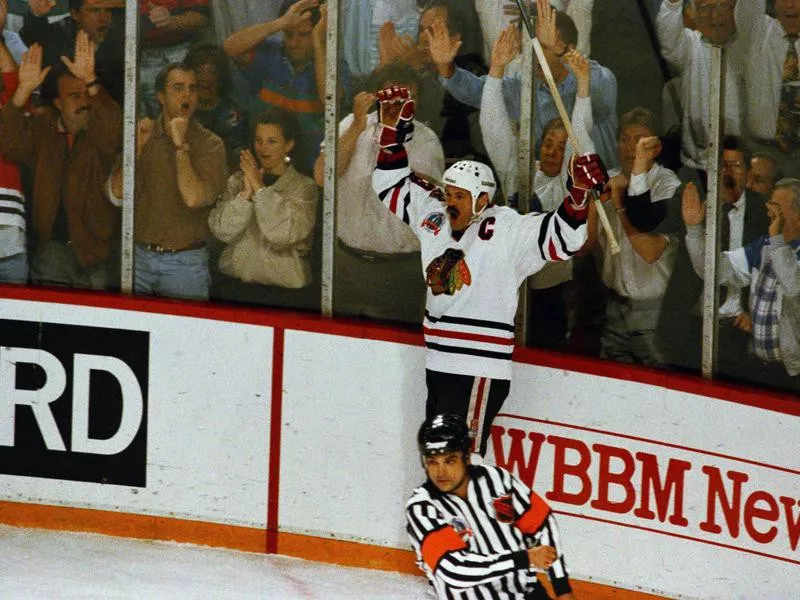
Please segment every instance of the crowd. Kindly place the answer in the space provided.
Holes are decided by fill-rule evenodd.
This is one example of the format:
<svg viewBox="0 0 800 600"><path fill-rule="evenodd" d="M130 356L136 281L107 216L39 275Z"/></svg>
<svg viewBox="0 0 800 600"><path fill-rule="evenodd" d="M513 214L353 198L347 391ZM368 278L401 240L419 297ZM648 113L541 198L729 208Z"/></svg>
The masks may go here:
<svg viewBox="0 0 800 600"><path fill-rule="evenodd" d="M528 280L528 344L633 363L696 371L700 364L703 212L709 162L709 88L712 44L725 47L721 215L720 374L800 392L800 43L800 1L760 0L539 0L530 8L556 7L553 20L537 19L536 32L581 148L598 153L611 176L600 198L621 251L615 254L591 204L585 246L569 261L548 264ZM325 168L324 127L327 6L319 0L140 0L138 111L134 240L136 293L319 309L321 192ZM446 169L464 158L491 165L498 184L493 204L518 206L518 144L523 82L533 77L536 166L531 204L536 211L555 211L568 194L573 147L539 65L532 74L522 70L520 14L508 0L341 0L339 98L344 109L339 126L334 294L335 313L419 324L424 320L426 284L419 239L385 207L372 185L382 126L375 109L377 92L394 86L408 89L415 101L414 136L404 142L410 169L422 179L441 186ZM0 0L0 281L114 290L118 285L122 190L122 106L124 86L124 3L118 0Z"/></svg>

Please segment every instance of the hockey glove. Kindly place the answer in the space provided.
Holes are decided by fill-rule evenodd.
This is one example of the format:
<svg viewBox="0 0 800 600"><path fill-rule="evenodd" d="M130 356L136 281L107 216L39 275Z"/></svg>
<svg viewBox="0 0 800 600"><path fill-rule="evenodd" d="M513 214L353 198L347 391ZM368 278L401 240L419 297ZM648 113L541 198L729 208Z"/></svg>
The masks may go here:
<svg viewBox="0 0 800 600"><path fill-rule="evenodd" d="M573 155L569 164L567 186L570 196L569 201L574 209L579 210L584 208L592 190L602 191L609 179L608 173L599 156L593 153L587 153L577 156Z"/></svg>
<svg viewBox="0 0 800 600"><path fill-rule="evenodd" d="M408 142L413 138L414 124L414 102L407 88L393 86L377 92L377 99L378 115L381 126L378 142L380 148L385 149Z"/></svg>

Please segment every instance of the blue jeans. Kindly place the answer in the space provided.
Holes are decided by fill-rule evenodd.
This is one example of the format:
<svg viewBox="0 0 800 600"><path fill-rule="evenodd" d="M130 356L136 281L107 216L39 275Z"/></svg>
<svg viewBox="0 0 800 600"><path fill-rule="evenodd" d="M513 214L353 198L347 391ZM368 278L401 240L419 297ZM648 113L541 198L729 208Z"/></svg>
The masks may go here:
<svg viewBox="0 0 800 600"><path fill-rule="evenodd" d="M29 271L28 256L26 252L21 253L8 257L0 259L0 282L4 283L27 284Z"/></svg>
<svg viewBox="0 0 800 600"><path fill-rule="evenodd" d="M188 299L209 300L210 277L208 263L208 252L206 248L172 253L160 253L148 250L137 244L134 255L134 289L137 294L157 295Z"/></svg>

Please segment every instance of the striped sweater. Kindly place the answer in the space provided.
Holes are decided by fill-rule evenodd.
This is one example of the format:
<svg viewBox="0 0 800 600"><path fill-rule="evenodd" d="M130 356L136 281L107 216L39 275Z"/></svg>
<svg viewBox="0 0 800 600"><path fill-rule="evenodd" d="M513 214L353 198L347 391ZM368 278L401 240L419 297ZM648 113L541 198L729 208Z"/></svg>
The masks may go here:
<svg viewBox="0 0 800 600"><path fill-rule="evenodd" d="M442 493L429 481L414 491L406 506L407 530L417 557L417 563L429 579L439 599L456 600L488 599L495 600L523 600L538 584L534 570L530 568L526 549L540 544L554 547L558 557L547 572L557 595L571 591L556 522L547 503L506 470L491 465L469 466L469 480L466 500L455 495Z"/></svg>
<svg viewBox="0 0 800 600"><path fill-rule="evenodd" d="M426 312L424 323L427 369L439 372L510 380L514 345L514 320L517 308L519 287L526 277L541 270L547 262L568 260L586 241L586 210L575 211L566 200L556 211L522 215L507 207L490 206L466 229L458 240L453 238L441 190L411 172L404 147L396 145L391 153L380 151L373 177L373 187L384 205L411 228L420 241L423 272L427 285Z"/></svg>

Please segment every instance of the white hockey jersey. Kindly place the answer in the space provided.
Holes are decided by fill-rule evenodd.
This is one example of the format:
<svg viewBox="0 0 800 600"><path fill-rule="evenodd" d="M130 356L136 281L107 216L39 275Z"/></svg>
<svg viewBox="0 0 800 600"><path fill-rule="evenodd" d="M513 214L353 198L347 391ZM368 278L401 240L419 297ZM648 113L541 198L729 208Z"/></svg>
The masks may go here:
<svg viewBox="0 0 800 600"><path fill-rule="evenodd" d="M538 585L534 570L529 567L527 548L541 544L555 547L557 558L548 570L548 575L558 595L571 591L557 525L548 504L508 471L494 466L469 466L469 481L466 499L439 491L430 481L415 490L406 505L407 530L420 567L425 573L440 599L522 599Z"/></svg>
<svg viewBox="0 0 800 600"><path fill-rule="evenodd" d="M439 372L510 380L514 342L514 322L518 301L518 288L527 276L537 272L549 261L568 260L586 241L586 209L576 210L565 201L556 211L523 215L507 207L490 206L466 229L458 240L453 238L441 189L418 177L409 170L405 149L392 153L380 152L373 176L373 185L380 199L389 210L408 224L420 241L423 273L427 284L426 312L423 326L427 351L425 368Z"/></svg>

